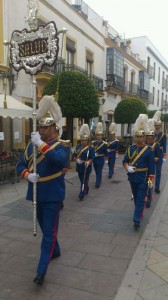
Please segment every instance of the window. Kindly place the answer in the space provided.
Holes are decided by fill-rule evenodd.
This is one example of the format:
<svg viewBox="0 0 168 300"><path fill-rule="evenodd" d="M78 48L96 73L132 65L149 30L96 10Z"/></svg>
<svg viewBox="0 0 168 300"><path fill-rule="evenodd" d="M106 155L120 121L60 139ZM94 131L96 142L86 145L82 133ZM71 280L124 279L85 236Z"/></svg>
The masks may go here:
<svg viewBox="0 0 168 300"><path fill-rule="evenodd" d="M152 98L152 104L154 104L155 96L155 87L153 87Z"/></svg>
<svg viewBox="0 0 168 300"><path fill-rule="evenodd" d="M109 124L113 122L113 115L112 114L108 114L107 117L109 121Z"/></svg>
<svg viewBox="0 0 168 300"><path fill-rule="evenodd" d="M147 71L149 74L150 64L150 57L148 55L147 60Z"/></svg>
<svg viewBox="0 0 168 300"><path fill-rule="evenodd" d="M158 89L157 102L157 106L159 106L159 98L160 94Z"/></svg>
<svg viewBox="0 0 168 300"><path fill-rule="evenodd" d="M155 80L156 67L156 64L154 62L153 69L153 79Z"/></svg>
<svg viewBox="0 0 168 300"><path fill-rule="evenodd" d="M162 75L162 88L165 88L166 86L165 72L163 70Z"/></svg>
<svg viewBox="0 0 168 300"><path fill-rule="evenodd" d="M164 93L162 93L161 103L161 107L163 110L164 106Z"/></svg>
<svg viewBox="0 0 168 300"><path fill-rule="evenodd" d="M121 78L124 78L124 59L123 54L116 49L114 48L107 48L106 68L107 75L115 75Z"/></svg>
<svg viewBox="0 0 168 300"><path fill-rule="evenodd" d="M74 65L75 54L76 50L75 46L75 42L74 42L68 38L66 40L66 60L67 66L68 64L70 69L70 65Z"/></svg>
<svg viewBox="0 0 168 300"><path fill-rule="evenodd" d="M144 71L140 71L139 74L140 86L140 90L143 90L149 92L150 86L150 77L148 73Z"/></svg>
<svg viewBox="0 0 168 300"><path fill-rule="evenodd" d="M160 66L158 69L158 83L160 83Z"/></svg>
<svg viewBox="0 0 168 300"><path fill-rule="evenodd" d="M87 51L86 54L86 65L87 73L90 77L93 73L93 62L94 62L93 58L93 54L89 51Z"/></svg>
<svg viewBox="0 0 168 300"><path fill-rule="evenodd" d="M115 88L122 90L124 90L124 59L123 54L116 49L114 48L107 48L106 67L106 74L108 85Z"/></svg>

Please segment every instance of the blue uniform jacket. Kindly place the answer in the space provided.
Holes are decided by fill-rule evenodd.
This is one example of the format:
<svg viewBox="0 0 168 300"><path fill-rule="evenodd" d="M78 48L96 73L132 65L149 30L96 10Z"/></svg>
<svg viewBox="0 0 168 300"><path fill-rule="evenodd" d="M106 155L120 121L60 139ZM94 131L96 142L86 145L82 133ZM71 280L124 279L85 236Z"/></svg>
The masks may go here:
<svg viewBox="0 0 168 300"><path fill-rule="evenodd" d="M107 143L103 141L99 142L97 141L93 141L92 144L94 148L95 154L95 158L94 163L97 163L101 157L102 158L107 157Z"/></svg>
<svg viewBox="0 0 168 300"><path fill-rule="evenodd" d="M62 170L67 167L67 163L68 151L56 138L48 143L50 147L46 152L40 153L37 149L37 160L36 171L39 175L39 182L37 182L37 201L42 202L46 202L50 201L59 202L64 200L65 196L65 183L64 178L65 174ZM23 157L17 165L16 168L18 175L21 176L25 171L27 169L33 173L33 146L31 142L29 142L25 151ZM27 200L33 200L33 184L30 182L28 182Z"/></svg>
<svg viewBox="0 0 168 300"><path fill-rule="evenodd" d="M137 147L137 145L133 145L129 147L128 148L124 157L123 161L123 165L129 164L127 165L132 165L131 163L132 163L134 159L140 152L145 146L145 150L135 162L133 165L133 166L137 168L137 170L133 173L128 173L128 179L130 182L141 183L147 183L148 179L148 175L154 175L155 173L155 169L154 154L150 147L146 145L140 146L142 147ZM147 169L143 171L140 170L142 169Z"/></svg>
<svg viewBox="0 0 168 300"><path fill-rule="evenodd" d="M85 162L89 160L93 161L95 158L95 154L93 146L89 146L83 147L80 143L78 146L77 144L75 151L72 156L72 160L74 160L76 158L80 158L82 160L82 164L76 164L76 171L80 173L84 173L85 169ZM91 172L92 170L92 164L90 164L87 168L87 172Z"/></svg>
<svg viewBox="0 0 168 300"><path fill-rule="evenodd" d="M155 162L162 161L162 151L161 153L159 143L155 142L153 144L149 144L149 146L153 152L154 154L154 158Z"/></svg>
<svg viewBox="0 0 168 300"><path fill-rule="evenodd" d="M159 143L161 151L162 151L162 155L163 157L166 156L166 151L167 141L166 134L162 132L158 132L160 133L155 133L155 142Z"/></svg>
<svg viewBox="0 0 168 300"><path fill-rule="evenodd" d="M107 157L110 157L114 155L115 157L116 153L117 152L119 151L119 140L115 139L114 140L108 139L107 140Z"/></svg>

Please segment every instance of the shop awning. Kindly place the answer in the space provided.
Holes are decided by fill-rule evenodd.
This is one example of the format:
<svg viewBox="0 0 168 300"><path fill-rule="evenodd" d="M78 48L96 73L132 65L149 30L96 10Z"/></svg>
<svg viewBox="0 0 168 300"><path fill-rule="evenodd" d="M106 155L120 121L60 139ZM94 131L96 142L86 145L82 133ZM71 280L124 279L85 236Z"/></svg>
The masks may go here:
<svg viewBox="0 0 168 300"><path fill-rule="evenodd" d="M0 116L1 116L5 118L9 117L13 119L15 118L19 118L20 119L24 117L24 118L28 119L33 117L32 112L33 114L33 109L30 107L24 104L17 100L13 97L8 95L6 97L7 108L4 108L4 94L0 94Z"/></svg>

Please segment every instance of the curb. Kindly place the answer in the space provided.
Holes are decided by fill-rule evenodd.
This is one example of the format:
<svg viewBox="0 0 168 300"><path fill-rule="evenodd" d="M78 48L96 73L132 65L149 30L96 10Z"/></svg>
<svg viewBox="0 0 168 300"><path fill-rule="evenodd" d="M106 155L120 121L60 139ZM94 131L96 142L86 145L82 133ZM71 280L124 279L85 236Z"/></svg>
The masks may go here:
<svg viewBox="0 0 168 300"><path fill-rule="evenodd" d="M114 299L115 300L123 300L127 299L132 300L136 300L136 295L137 297L139 287L145 270L147 262L149 258L153 245L162 214L166 205L168 201L167 194L168 196L168 182L162 192L155 209L144 232L130 264L127 270L122 282Z"/></svg>

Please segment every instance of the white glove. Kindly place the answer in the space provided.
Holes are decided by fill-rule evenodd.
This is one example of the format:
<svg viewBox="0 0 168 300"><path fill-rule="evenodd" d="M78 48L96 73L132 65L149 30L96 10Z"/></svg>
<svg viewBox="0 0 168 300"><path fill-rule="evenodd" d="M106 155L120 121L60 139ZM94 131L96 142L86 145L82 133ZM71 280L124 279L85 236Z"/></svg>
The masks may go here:
<svg viewBox="0 0 168 300"><path fill-rule="evenodd" d="M30 182L34 183L38 182L39 174L35 173L31 173L27 175L29 176L27 178Z"/></svg>
<svg viewBox="0 0 168 300"><path fill-rule="evenodd" d="M163 162L166 162L166 158L163 158Z"/></svg>
<svg viewBox="0 0 168 300"><path fill-rule="evenodd" d="M90 164L89 161L85 162L86 169Z"/></svg>
<svg viewBox="0 0 168 300"><path fill-rule="evenodd" d="M127 170L129 174L130 173L134 173L135 171L135 167L133 166L128 166Z"/></svg>
<svg viewBox="0 0 168 300"><path fill-rule="evenodd" d="M31 134L31 138L32 144L37 146L38 148L43 142L41 139L41 137L39 133L40 132L32 132Z"/></svg>
<svg viewBox="0 0 168 300"><path fill-rule="evenodd" d="M108 159L105 159L105 163L108 164Z"/></svg>
<svg viewBox="0 0 168 300"><path fill-rule="evenodd" d="M76 163L80 165L81 163L82 165L82 162L80 158L77 158Z"/></svg>
<svg viewBox="0 0 168 300"><path fill-rule="evenodd" d="M150 189L154 188L153 187L153 183L150 183L149 186Z"/></svg>
<svg viewBox="0 0 168 300"><path fill-rule="evenodd" d="M99 156L98 155L98 153L95 153L95 157Z"/></svg>
<svg viewBox="0 0 168 300"><path fill-rule="evenodd" d="M109 149L107 149L107 152L111 152L111 150Z"/></svg>

